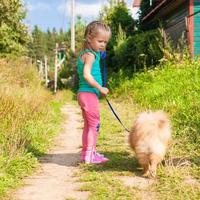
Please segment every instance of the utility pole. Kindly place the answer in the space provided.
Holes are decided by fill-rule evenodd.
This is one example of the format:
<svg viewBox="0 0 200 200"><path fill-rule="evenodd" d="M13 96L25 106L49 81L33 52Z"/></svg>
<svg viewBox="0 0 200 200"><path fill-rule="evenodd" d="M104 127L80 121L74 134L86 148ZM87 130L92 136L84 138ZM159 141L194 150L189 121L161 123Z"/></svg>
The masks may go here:
<svg viewBox="0 0 200 200"><path fill-rule="evenodd" d="M75 21L74 23L75 19L74 21L75 15L75 9L74 11L75 5L75 0L71 0L71 50L74 54L75 52Z"/></svg>
<svg viewBox="0 0 200 200"><path fill-rule="evenodd" d="M58 69L58 43L56 43L55 50L55 64L54 79L54 93L56 93L57 89L57 83Z"/></svg>

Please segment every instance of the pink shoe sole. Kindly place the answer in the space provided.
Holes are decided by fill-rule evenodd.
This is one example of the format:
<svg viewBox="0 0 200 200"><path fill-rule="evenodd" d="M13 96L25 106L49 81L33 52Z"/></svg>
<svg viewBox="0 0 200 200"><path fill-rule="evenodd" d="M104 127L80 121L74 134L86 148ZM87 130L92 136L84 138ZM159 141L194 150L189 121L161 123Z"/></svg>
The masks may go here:
<svg viewBox="0 0 200 200"><path fill-rule="evenodd" d="M87 164L101 164L105 163L109 161L109 159L105 158L101 158L103 159L94 159L91 161L83 161Z"/></svg>
<svg viewBox="0 0 200 200"><path fill-rule="evenodd" d="M99 153L95 151L94 153L93 153L96 158L96 156L100 158L105 158L105 156L104 155ZM86 152L81 152L81 161L84 161L86 156Z"/></svg>

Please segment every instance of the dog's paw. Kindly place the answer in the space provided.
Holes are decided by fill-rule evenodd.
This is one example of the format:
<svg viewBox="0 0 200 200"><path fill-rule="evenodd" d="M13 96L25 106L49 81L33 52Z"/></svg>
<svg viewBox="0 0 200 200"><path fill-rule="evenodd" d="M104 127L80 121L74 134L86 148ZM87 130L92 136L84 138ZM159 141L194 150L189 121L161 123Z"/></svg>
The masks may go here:
<svg viewBox="0 0 200 200"><path fill-rule="evenodd" d="M152 170L149 170L149 178L154 179L156 179L156 171Z"/></svg>
<svg viewBox="0 0 200 200"><path fill-rule="evenodd" d="M148 178L149 176L149 171L147 171L142 175L144 178Z"/></svg>
<svg viewBox="0 0 200 200"><path fill-rule="evenodd" d="M151 170L149 170L143 174L143 177L146 178L152 179L156 179L156 172Z"/></svg>

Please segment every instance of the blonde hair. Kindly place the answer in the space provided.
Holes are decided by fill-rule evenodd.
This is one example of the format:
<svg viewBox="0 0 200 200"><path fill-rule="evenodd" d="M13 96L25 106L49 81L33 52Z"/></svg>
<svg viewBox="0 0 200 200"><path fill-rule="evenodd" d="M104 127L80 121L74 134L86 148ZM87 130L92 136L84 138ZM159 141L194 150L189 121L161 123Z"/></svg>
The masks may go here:
<svg viewBox="0 0 200 200"><path fill-rule="evenodd" d="M100 31L104 31L108 33L109 37L111 36L111 31L110 27L103 22L99 21L94 21L90 23L89 23L86 28L84 36L84 43L83 48L85 49L89 49L91 48L88 42L88 38L90 37L92 38L96 37L99 33Z"/></svg>

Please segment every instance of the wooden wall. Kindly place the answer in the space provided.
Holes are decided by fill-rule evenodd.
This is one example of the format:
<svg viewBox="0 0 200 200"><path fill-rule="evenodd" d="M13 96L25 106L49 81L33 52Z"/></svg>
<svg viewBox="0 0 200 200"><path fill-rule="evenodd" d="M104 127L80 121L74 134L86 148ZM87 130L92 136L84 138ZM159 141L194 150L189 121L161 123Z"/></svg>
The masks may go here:
<svg viewBox="0 0 200 200"><path fill-rule="evenodd" d="M185 44L187 44L188 37L187 36L187 31L185 18L189 15L188 4L189 3L185 3L182 5L167 16L164 19L165 25L164 23L164 28L167 35L172 40L175 47L177 47L178 41L182 39Z"/></svg>

